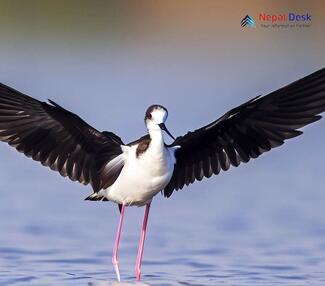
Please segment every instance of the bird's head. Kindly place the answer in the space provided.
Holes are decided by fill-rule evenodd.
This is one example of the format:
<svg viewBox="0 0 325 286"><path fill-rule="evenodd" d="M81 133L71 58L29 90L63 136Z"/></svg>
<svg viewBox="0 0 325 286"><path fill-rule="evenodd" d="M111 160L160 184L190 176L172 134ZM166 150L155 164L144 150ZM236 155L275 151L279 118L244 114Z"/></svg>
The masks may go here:
<svg viewBox="0 0 325 286"><path fill-rule="evenodd" d="M160 105L152 105L146 110L145 117L145 123L148 130L164 130L169 136L175 140L175 139L165 126L165 120L166 122L168 116L168 112L166 108Z"/></svg>

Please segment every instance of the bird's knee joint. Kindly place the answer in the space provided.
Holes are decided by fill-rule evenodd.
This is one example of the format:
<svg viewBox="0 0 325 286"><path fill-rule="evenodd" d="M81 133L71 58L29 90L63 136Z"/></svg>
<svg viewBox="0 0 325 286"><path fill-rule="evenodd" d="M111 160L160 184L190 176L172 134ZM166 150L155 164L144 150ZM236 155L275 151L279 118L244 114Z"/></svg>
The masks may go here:
<svg viewBox="0 0 325 286"><path fill-rule="evenodd" d="M112 264L114 265L118 265L118 261L117 257L112 257Z"/></svg>

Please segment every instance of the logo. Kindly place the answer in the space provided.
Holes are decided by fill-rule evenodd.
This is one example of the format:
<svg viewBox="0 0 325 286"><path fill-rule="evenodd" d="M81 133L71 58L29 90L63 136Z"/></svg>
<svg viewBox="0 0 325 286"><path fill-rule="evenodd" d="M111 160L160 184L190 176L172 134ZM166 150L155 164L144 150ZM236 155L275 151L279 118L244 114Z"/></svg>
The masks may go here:
<svg viewBox="0 0 325 286"><path fill-rule="evenodd" d="M293 12L285 13L278 13L272 14L261 12L257 15L254 15L256 23L252 16L246 15L241 21L241 27L245 27L256 28L256 25L261 28L285 29L288 28L307 28L311 27L312 21L312 15L309 13L297 13Z"/></svg>
<svg viewBox="0 0 325 286"><path fill-rule="evenodd" d="M241 26L243 27L247 26L253 28L255 27L255 22L253 18L251 16L247 15L241 20Z"/></svg>

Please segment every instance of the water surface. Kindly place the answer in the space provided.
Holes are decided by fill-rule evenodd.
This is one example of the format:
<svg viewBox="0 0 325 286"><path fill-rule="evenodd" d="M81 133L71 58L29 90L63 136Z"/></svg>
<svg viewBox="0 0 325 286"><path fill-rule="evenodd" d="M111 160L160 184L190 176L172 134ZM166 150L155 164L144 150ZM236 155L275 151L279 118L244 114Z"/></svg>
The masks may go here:
<svg viewBox="0 0 325 286"><path fill-rule="evenodd" d="M230 175L220 181L220 187L216 189L218 180L211 180L194 186L190 189L174 194L168 201L159 195L153 203L150 216L142 270L144 285L325 285L325 216L323 208L324 195L320 190L283 188L280 175L277 189L257 184L252 189L249 182L230 181ZM1 199L0 218L0 285L115 285L115 275L110 262L119 213L115 205L105 202L86 202L82 200L86 195L86 189L50 173L46 180L38 182L28 182L25 190L19 189L12 183L15 192L4 192ZM124 283L134 283L134 265L144 208L127 208L119 255L121 274ZM32 198L25 204L26 189ZM269 175L261 173L266 179Z"/></svg>

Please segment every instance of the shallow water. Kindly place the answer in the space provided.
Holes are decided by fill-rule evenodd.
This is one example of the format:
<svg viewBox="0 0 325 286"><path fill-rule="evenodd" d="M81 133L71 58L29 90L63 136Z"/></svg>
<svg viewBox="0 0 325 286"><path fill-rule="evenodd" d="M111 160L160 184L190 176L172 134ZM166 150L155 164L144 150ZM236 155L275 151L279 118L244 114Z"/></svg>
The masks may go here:
<svg viewBox="0 0 325 286"><path fill-rule="evenodd" d="M235 177L226 174L218 179L209 180L177 193L167 200L158 195L153 202L150 216L142 270L143 285L325 285L325 232L324 191L308 188L303 179L288 179L288 175L275 174L277 180L273 181L267 173L253 174L261 179L257 182L242 181L242 176L250 178L249 171L235 171ZM21 189L19 183L10 179L10 170L1 176L1 189L11 188L11 192L2 192L0 207L0 285L134 285L134 267L144 208L127 208L119 255L122 283L116 283L113 269L110 262L119 213L116 206L107 202L86 202L87 189L60 177L48 170L35 167L42 180L26 180L26 189ZM315 175L314 181L322 178Z"/></svg>

